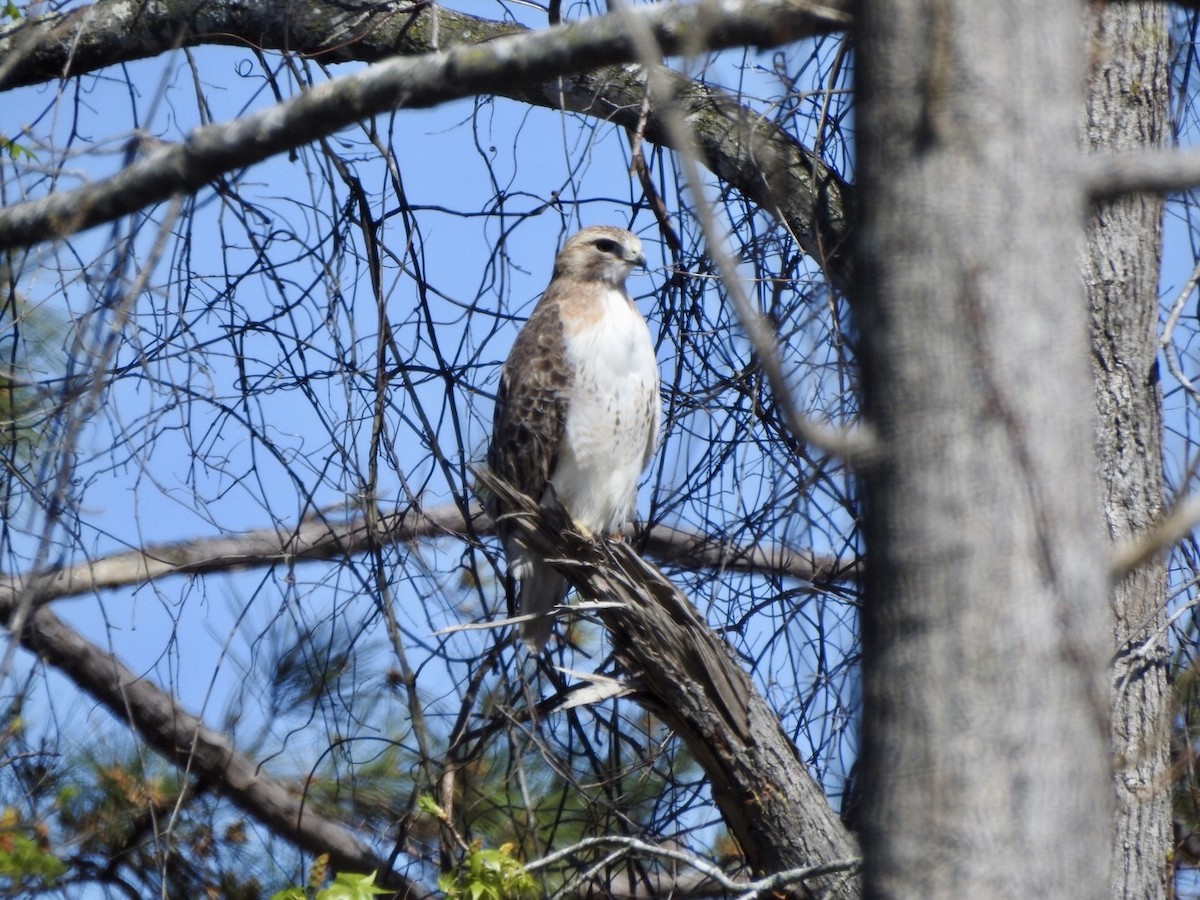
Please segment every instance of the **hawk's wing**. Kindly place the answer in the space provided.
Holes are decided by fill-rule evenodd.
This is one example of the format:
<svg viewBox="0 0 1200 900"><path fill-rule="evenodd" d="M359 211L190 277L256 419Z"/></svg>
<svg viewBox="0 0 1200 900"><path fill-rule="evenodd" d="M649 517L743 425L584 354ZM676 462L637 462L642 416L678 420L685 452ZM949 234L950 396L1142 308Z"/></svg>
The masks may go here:
<svg viewBox="0 0 1200 900"><path fill-rule="evenodd" d="M487 458L489 469L535 501L540 501L555 467L564 434L568 403L565 395L574 380L567 363L560 307L548 290L518 337L503 369L495 406L492 439ZM496 517L495 500L489 502L489 514Z"/></svg>

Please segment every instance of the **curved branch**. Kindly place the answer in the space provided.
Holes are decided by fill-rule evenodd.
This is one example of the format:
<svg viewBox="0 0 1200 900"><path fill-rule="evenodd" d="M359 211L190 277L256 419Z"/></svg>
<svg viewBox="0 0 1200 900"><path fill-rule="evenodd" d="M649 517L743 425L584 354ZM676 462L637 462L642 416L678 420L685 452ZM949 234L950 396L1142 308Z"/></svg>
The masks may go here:
<svg viewBox="0 0 1200 900"><path fill-rule="evenodd" d="M383 4L368 0L318 0L300 5L282 0L145 0L134 4L122 0L104 1L13 23L0 31L0 90L81 75L104 67L156 56L174 49L207 45L229 45L293 53L325 62L377 62L397 56L409 56L526 32L522 26L459 13L421 0ZM724 31L723 46L746 43L768 46L848 28L850 21L848 0L754 0L725 0L719 3L708 1L701 10L682 10L675 4L664 5L646 16L654 27L673 32L677 47L685 28L702 28L711 37Z"/></svg>
<svg viewBox="0 0 1200 900"><path fill-rule="evenodd" d="M222 174L333 133L361 119L400 107L424 107L475 94L493 94L556 109L564 108L636 128L646 88L640 68L615 66L636 58L621 16L608 16L534 32L421 5L374 15L362 7L336 10L315 2L298 15L294 5L242 3L189 0L182 3L152 2L136 6L105 1L66 15L39 20L0 36L0 84L26 84L197 43L237 43L312 54L326 60L386 59L364 72L327 82L296 98L230 123L197 128L182 144L162 146L109 179L0 210L0 248L29 245L105 222L181 193L192 192ZM762 207L784 219L810 255L826 264L833 278L843 278L847 184L782 129L724 95L673 74L678 103L693 126L704 161L713 172ZM844 0L820 4L803 0L725 0L695 5L662 4L638 9L665 55L740 45L770 47L847 26ZM648 139L671 146L660 117L652 111L645 130ZM424 55L395 59L397 53Z"/></svg>
<svg viewBox="0 0 1200 900"><path fill-rule="evenodd" d="M341 559L380 546L446 536L467 540L494 532L494 525L474 503L465 512L456 505L448 504L421 510L410 508L377 516L374 529L364 515L340 520L327 517L307 519L294 528L267 528L236 534L150 545L43 572L0 576L0 607L21 601L25 592L32 592L34 605L109 589L134 586L171 575L194 575L317 560ZM846 561L773 543L739 544L718 540L704 534L658 525L646 530L638 539L648 553L662 560L691 568L741 571L782 576L826 586L858 579L862 565L856 560Z"/></svg>
<svg viewBox="0 0 1200 900"><path fill-rule="evenodd" d="M266 827L312 853L328 853L335 867L343 871L380 873L380 881L397 890L397 897L431 899L434 893L391 871L387 863L346 828L303 804L303 796L283 781L267 776L256 762L236 750L226 736L207 727L199 718L184 710L172 696L126 668L116 657L94 646L45 608L36 611L17 637L22 645L68 677L142 737L157 753L227 798L233 804ZM0 601L0 620L7 626L16 607L10 602Z"/></svg>

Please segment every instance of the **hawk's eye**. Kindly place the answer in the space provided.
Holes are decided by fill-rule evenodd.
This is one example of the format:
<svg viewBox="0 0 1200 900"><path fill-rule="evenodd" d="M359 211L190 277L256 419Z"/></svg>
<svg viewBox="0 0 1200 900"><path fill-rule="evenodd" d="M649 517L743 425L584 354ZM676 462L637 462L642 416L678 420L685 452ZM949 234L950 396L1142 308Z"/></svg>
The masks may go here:
<svg viewBox="0 0 1200 900"><path fill-rule="evenodd" d="M610 254L614 252L617 245L612 239L602 239L595 240L595 247L602 253Z"/></svg>

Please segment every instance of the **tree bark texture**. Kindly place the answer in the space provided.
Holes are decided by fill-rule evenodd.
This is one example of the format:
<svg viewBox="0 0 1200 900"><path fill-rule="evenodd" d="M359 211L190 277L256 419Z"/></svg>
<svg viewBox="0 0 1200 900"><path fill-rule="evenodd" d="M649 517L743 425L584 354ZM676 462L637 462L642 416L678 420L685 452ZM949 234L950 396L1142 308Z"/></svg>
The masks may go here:
<svg viewBox="0 0 1200 900"><path fill-rule="evenodd" d="M959 0L862 0L856 22L859 176L853 300L863 334L864 417L879 439L879 456L863 471L867 568L862 618L864 647L863 843L865 894L897 898L1100 897L1108 888L1102 849L1109 842L1109 702L1103 674L1108 652L1106 559L1097 502L1086 322L1077 269L1085 195L1078 169L1077 124L1083 101L1082 4L1031 0L980 4Z"/></svg>
<svg viewBox="0 0 1200 900"><path fill-rule="evenodd" d="M1108 536L1118 545L1153 531L1164 514L1162 459L1162 400L1157 369L1158 278L1162 243L1162 198L1138 193L1106 202L1094 208L1086 235L1083 276L1091 316L1093 359L1098 414L1096 443ZM1165 896L1170 876L1171 819L1169 758L1170 718L1167 671L1169 651L1165 618L1166 562L1159 553L1114 585L1113 739L1116 805L1112 843L1111 896L1145 899ZM1094 6L1088 26L1088 75L1084 146L1088 151L1131 152L1162 146L1168 122L1168 29L1165 6L1154 2Z"/></svg>

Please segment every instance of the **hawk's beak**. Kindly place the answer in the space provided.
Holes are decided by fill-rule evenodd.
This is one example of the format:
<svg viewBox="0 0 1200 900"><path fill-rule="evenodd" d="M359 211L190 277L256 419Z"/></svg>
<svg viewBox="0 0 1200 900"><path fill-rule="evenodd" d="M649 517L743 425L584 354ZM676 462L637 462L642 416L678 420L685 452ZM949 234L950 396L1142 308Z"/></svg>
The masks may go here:
<svg viewBox="0 0 1200 900"><path fill-rule="evenodd" d="M647 264L644 254L639 253L632 261L633 266L644 271L648 269Z"/></svg>

